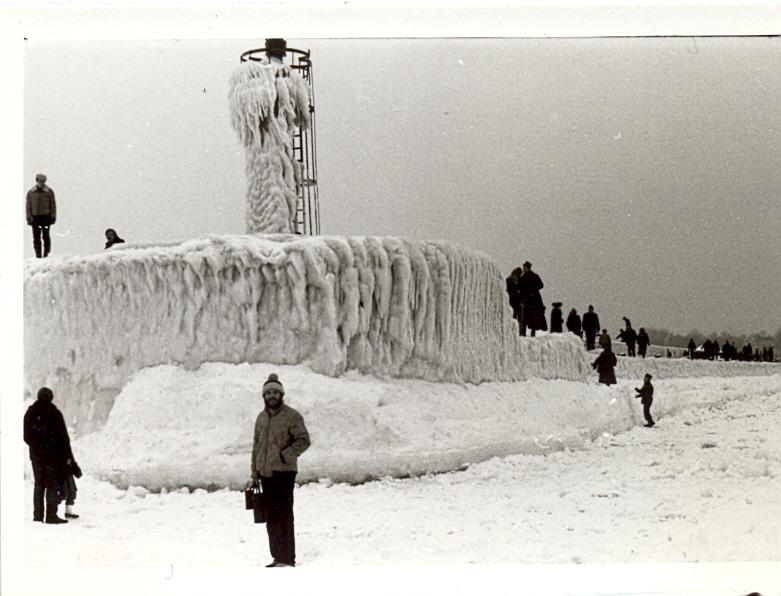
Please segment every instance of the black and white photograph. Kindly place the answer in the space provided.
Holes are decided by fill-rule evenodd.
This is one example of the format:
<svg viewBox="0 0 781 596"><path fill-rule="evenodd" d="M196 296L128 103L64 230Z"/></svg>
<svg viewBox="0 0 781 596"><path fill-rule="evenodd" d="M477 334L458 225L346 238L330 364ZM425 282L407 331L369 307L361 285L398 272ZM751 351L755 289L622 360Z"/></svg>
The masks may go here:
<svg viewBox="0 0 781 596"><path fill-rule="evenodd" d="M94 593L103 585L127 594L275 590L398 593L401 574L409 593L643 594L780 595L781 578L781 71L778 6L767 5L748 26L716 26L707 18L674 28L669 2L655 31L638 6L594 31L563 7L528 12L497 7L485 14L463 6L451 8L461 25L405 29L401 9L377 10L378 25L354 6L352 27L290 19L258 6L159 13L145 31L140 9L85 8L86 32L68 31L77 20L62 7L19 10L6 63L21 85L2 94L12 121L3 194L3 293L10 298L3 316L3 574L9 594ZM188 34L166 29L177 13L197 24ZM413 18L452 14L439 6ZM34 23L37 11L63 27Z"/></svg>

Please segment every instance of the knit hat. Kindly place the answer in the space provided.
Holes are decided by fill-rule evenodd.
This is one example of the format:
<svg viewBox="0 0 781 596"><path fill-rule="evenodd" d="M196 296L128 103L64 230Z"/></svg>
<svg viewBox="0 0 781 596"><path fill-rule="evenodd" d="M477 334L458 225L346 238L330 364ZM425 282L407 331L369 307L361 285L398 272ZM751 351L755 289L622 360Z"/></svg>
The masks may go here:
<svg viewBox="0 0 781 596"><path fill-rule="evenodd" d="M278 376L274 373L269 374L267 381L264 383L262 392L264 396L268 389L273 389L278 390L283 396L285 392L282 384L278 381Z"/></svg>
<svg viewBox="0 0 781 596"><path fill-rule="evenodd" d="M48 179L47 178L45 174L39 174L41 173L35 175L37 176L35 177L36 181L44 182Z"/></svg>

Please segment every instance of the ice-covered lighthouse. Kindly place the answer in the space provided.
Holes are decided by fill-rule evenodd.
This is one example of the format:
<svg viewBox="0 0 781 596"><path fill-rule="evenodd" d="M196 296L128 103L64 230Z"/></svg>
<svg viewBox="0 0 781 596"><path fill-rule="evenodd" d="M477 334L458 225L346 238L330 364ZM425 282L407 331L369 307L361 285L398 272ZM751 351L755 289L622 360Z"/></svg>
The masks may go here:
<svg viewBox="0 0 781 596"><path fill-rule="evenodd" d="M582 345L567 334L520 339L506 303L504 277L491 257L450 242L391 237L310 235L319 232L319 206L311 201L312 171L303 168L296 136L311 128L311 85L272 43L272 51L257 60L245 57L230 78L229 96L233 126L245 148L247 179L247 232L174 241L125 243L98 254L79 255L57 260L29 260L25 265L24 296L25 334L25 385L30 396L42 385L52 387L69 424L76 435L103 427L117 396L131 377L142 368L170 364L197 371L204 362L292 364L335 377L351 369L372 375L470 383L538 377L582 380L589 368Z"/></svg>

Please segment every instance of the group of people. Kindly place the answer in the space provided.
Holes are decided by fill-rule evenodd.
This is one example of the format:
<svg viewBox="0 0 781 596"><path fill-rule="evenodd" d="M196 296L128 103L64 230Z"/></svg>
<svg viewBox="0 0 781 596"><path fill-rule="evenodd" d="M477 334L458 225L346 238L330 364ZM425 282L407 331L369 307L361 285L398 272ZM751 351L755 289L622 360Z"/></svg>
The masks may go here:
<svg viewBox="0 0 781 596"><path fill-rule="evenodd" d="M595 349L596 336L600 328L599 318L592 305L588 305L588 310L581 318L575 307L571 309L566 321L566 327L568 331L582 338L585 333L586 344L587 350ZM551 321L551 332L556 333L562 333L563 315L561 309L563 302L552 302Z"/></svg>
<svg viewBox="0 0 781 596"><path fill-rule="evenodd" d="M32 229L34 251L37 258L47 258L51 250L51 242L50 227L56 223L57 217L57 205L54 191L46 183L48 177L44 174L40 173L35 176L36 184L26 193L26 222ZM116 244L125 242L114 229L110 228L105 231L106 239L105 250Z"/></svg>
<svg viewBox="0 0 781 596"><path fill-rule="evenodd" d="M717 340L712 340L706 339L702 346L702 350L698 352L697 345L691 337L687 347L689 359L694 359L701 358L710 360L714 360L720 357L726 361L733 360L742 361L775 362L774 350L772 346L754 349L749 341L739 349L727 340L721 348Z"/></svg>
<svg viewBox="0 0 781 596"><path fill-rule="evenodd" d="M284 403L285 389L277 375L272 373L263 385L262 392L265 407L256 418L253 435L253 444L247 488L260 484L264 497L267 535L272 561L266 567L295 567L294 502L293 496L298 459L312 443L302 415ZM66 425L62 412L53 404L54 394L49 387L41 387L36 400L27 410L24 416L24 441L28 444L34 479L33 500L33 521L49 524L62 524L79 517L72 509L76 495L75 477L81 477L81 471L74 458ZM58 506L64 499L66 503L65 519L58 516Z"/></svg>

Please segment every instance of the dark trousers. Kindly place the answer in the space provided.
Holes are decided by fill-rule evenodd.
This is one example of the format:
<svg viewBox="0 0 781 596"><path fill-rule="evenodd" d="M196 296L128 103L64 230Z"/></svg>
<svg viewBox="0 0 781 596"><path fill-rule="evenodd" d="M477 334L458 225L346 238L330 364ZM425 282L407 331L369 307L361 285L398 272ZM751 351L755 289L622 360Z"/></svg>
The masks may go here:
<svg viewBox="0 0 781 596"><path fill-rule="evenodd" d="M37 258L45 257L49 254L51 246L50 232L49 228L50 224L50 217L47 215L37 215L33 217L32 225L33 243L35 253ZM41 238L43 241L43 256L41 253Z"/></svg>
<svg viewBox="0 0 781 596"><path fill-rule="evenodd" d="M643 414L647 424L652 425L656 424L655 423L650 413L651 403L643 403Z"/></svg>
<svg viewBox="0 0 781 596"><path fill-rule="evenodd" d="M627 343L627 356L635 357L635 344L633 343Z"/></svg>
<svg viewBox="0 0 781 596"><path fill-rule="evenodd" d="M595 349L595 339L596 335L586 332L586 338L587 350L591 350Z"/></svg>
<svg viewBox="0 0 781 596"><path fill-rule="evenodd" d="M34 479L33 504L34 513L33 511L34 520L41 521L44 519L44 496L46 503L46 517L48 518L56 516L59 499L58 488L63 478L58 466L48 462L32 459L32 464Z"/></svg>
<svg viewBox="0 0 781 596"><path fill-rule="evenodd" d="M260 476L260 480L267 510L267 519L266 524L269 541L270 555L277 561L291 565L295 564L294 516L293 511L294 499L293 495L296 472L274 472L271 477Z"/></svg>

